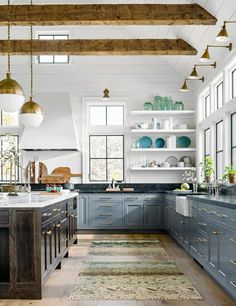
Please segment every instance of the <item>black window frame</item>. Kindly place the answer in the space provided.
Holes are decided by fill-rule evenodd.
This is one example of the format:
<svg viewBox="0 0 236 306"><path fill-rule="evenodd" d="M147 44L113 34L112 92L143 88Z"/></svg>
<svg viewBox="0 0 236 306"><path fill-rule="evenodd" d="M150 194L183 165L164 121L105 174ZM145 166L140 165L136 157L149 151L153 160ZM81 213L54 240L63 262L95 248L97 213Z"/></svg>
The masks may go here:
<svg viewBox="0 0 236 306"><path fill-rule="evenodd" d="M51 56L53 56L53 62L40 62L40 56L42 55L38 55L37 58L37 63L40 64L69 64L70 62L70 57L69 55L65 55L67 56L67 62L59 62L55 61L55 56L57 56L52 54ZM54 40L56 38L54 37L61 36L65 36L68 38L64 40L70 39L69 38L69 34L40 34L39 33L38 38L40 41L40 37L51 36L54 38L50 40Z"/></svg>
<svg viewBox="0 0 236 306"><path fill-rule="evenodd" d="M218 149L218 131L217 126L220 124L222 124L222 132L223 130L223 126L224 122L223 119L219 121L218 121L215 126L216 126L216 131L215 129L216 133L215 132L216 136L216 146L215 150L216 154L216 179L220 179L218 177L218 166L217 168L218 162L218 154L221 153L222 153L223 156L224 148L223 150L223 146L222 144L222 149L218 150L217 147ZM223 134L222 136L222 142L223 140ZM222 170L223 168L223 163L222 164ZM223 162L223 160L221 161Z"/></svg>
<svg viewBox="0 0 236 306"><path fill-rule="evenodd" d="M89 135L89 181L92 182L108 182L108 160L110 159L114 160L115 159L123 160L123 168L122 166L123 175L122 180L119 181L124 181L125 179L125 171L124 154L125 150L124 145L125 145L124 140L124 135L122 134L116 135L110 134L103 135L105 134L99 135L95 135ZM121 158L108 158L107 155L107 138L110 137L116 137L114 136L121 137L122 137L123 141L123 157ZM92 158L91 155L91 137L106 137L106 157L104 158ZM106 160L106 180L92 180L91 177L91 160L95 160L97 159L102 160L100 159Z"/></svg>
<svg viewBox="0 0 236 306"><path fill-rule="evenodd" d="M206 118L210 115L210 111L208 115L207 112L207 108L208 102L210 105L210 94L209 94L205 96L204 99L204 118Z"/></svg>
<svg viewBox="0 0 236 306"><path fill-rule="evenodd" d="M204 158L208 157L209 155L210 157L210 153L207 154L206 151L206 137L208 130L210 133L210 128L208 128L204 130Z"/></svg>
<svg viewBox="0 0 236 306"><path fill-rule="evenodd" d="M217 110L224 105L224 91L223 93L224 89L224 84L223 79L216 87L216 99L217 103L216 107L217 105ZM221 96L222 100L222 106L219 107L219 94L218 89L222 84L222 98Z"/></svg>
<svg viewBox="0 0 236 306"><path fill-rule="evenodd" d="M236 97L236 88L234 88L234 78L236 78L236 68L231 72L231 78L232 92L231 91L232 98ZM236 84L236 79L235 80L235 86Z"/></svg>
<svg viewBox="0 0 236 306"><path fill-rule="evenodd" d="M4 179L3 178L4 174L3 173L3 167L1 167L0 174L0 183L3 183L10 182L10 180ZM20 173L19 166L16 166L16 179L13 181L19 182ZM2 152L3 145L2 138L7 136L5 135L0 135L0 152ZM19 152L19 135L11 135L12 137L16 137L17 141L16 144L17 142L17 152Z"/></svg>
<svg viewBox="0 0 236 306"><path fill-rule="evenodd" d="M236 149L236 145L233 146L233 117L236 116L236 112L235 112L231 114L231 165L233 165L233 150ZM236 134L236 131L235 132Z"/></svg>

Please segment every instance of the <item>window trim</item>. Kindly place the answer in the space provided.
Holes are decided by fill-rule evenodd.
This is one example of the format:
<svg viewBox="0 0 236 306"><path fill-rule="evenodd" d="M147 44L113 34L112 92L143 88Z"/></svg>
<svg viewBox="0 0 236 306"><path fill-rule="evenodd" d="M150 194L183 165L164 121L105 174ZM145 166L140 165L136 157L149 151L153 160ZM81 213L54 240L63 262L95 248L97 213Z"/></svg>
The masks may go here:
<svg viewBox="0 0 236 306"><path fill-rule="evenodd" d="M224 121L223 119L219 121L218 121L215 126L216 127L215 130L215 137L216 137L215 139L216 143L215 147L216 161L215 165L216 173L216 177L217 181L219 179L218 176L218 166L217 168L218 162L218 154L221 153L223 158L224 150L222 145L222 149L220 150L217 149L218 145L218 131L217 126L222 123L222 129L223 129ZM222 161L222 168L224 168L223 165L224 167L223 159ZM222 136L222 142L223 140L223 135ZM222 134L223 134L223 130L222 130Z"/></svg>
<svg viewBox="0 0 236 306"><path fill-rule="evenodd" d="M231 97L232 99L236 97L236 88L234 89L234 74L236 79L236 68L232 70L231 73L231 87L232 85L231 92ZM234 92L235 90L235 95L234 97ZM236 83L236 80L235 81Z"/></svg>
<svg viewBox="0 0 236 306"><path fill-rule="evenodd" d="M204 130L204 158L207 157L211 155L210 153L206 154L206 139L207 131L211 132L209 131L211 131L210 127Z"/></svg>
<svg viewBox="0 0 236 306"><path fill-rule="evenodd" d="M231 144L231 151L230 149L231 156L230 161L231 159L231 165L233 165L233 149L236 149L236 144L234 147L233 144L233 119L232 121L234 114L236 117L236 110L235 112L231 114L230 118L231 124L231 140L230 138Z"/></svg>
<svg viewBox="0 0 236 306"><path fill-rule="evenodd" d="M89 135L89 170L89 174L88 178L91 183L95 182L99 183L104 182L108 182L108 160L110 159L114 160L115 159L123 160L123 165L122 169L123 173L123 176L121 181L125 181L125 161L124 163L125 157L124 159L125 153L125 148L124 135L117 135L113 134L111 135ZM108 155L107 150L107 138L110 137L116 137L114 136L121 137L122 137L123 147L122 158L108 158L107 155ZM104 158L91 158L91 137L106 137L106 157ZM92 180L91 177L91 160L96 160L94 159L105 160L106 160L106 180Z"/></svg>
<svg viewBox="0 0 236 306"><path fill-rule="evenodd" d="M211 110L210 99L210 93L208 93L208 94L204 96L204 118L206 118L210 115L211 111L210 109L210 111L208 115L207 113L207 107L208 103L209 103L209 110L210 108ZM207 103L205 102L209 102Z"/></svg>
<svg viewBox="0 0 236 306"><path fill-rule="evenodd" d="M224 84L223 79L221 82L216 85L216 106L217 110L223 106L224 104ZM218 89L222 84L222 104L219 108L219 94Z"/></svg>
<svg viewBox="0 0 236 306"><path fill-rule="evenodd" d="M67 62L55 62L55 56L58 56L53 54L51 55L53 58L53 62L41 62L39 57L43 55L38 55L37 58L37 63L43 65L41 64L46 64L48 65L53 64L51 65L56 64L69 64L70 62L70 56L68 55L64 55L67 56ZM47 33L48 34L44 33L46 34L38 34L38 38L40 41L40 37L51 36L54 38L50 40L54 40L55 38L53 37L62 36L67 36L67 39L64 40L66 40L70 38L69 34L58 34L60 33L55 34L51 34Z"/></svg>

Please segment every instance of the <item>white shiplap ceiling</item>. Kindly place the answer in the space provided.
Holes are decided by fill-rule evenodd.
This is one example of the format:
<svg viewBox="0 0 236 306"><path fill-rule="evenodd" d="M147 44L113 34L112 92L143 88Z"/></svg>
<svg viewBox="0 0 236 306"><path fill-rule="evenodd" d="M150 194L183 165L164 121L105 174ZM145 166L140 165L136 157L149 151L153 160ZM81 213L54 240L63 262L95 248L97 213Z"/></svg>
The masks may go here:
<svg viewBox="0 0 236 306"><path fill-rule="evenodd" d="M194 56L162 56L164 61L171 65L185 77L189 75L194 64L199 63L199 59L207 44L215 43L215 37L219 31L224 20L229 20L236 19L236 0L155 0L157 1L143 0L130 1L121 0L113 1L103 0L85 1L87 0L73 1L63 0L59 1L53 0L33 0L33 4L71 4L95 4L102 3L106 4L131 3L143 3L166 4L177 3L181 4L186 3L197 3L203 7L218 19L216 26L158 26L75 26L41 27L35 27L35 31L68 31L72 38L86 38L90 39L97 38L122 38L126 39L137 38L182 38L198 50L198 55ZM222 48L210 49L213 60L216 60L218 65L229 55L229 50ZM26 27L18 27L12 29L12 37L19 38L29 38L29 29ZM232 24L227 27L229 33L233 44L233 49L236 44L236 25ZM11 4L29 4L31 0L12 0ZM205 77L213 72L211 69L202 68L198 71L204 73ZM6 37L6 29L1 28L0 33L1 37ZM0 4L6 4L7 0L0 0Z"/></svg>

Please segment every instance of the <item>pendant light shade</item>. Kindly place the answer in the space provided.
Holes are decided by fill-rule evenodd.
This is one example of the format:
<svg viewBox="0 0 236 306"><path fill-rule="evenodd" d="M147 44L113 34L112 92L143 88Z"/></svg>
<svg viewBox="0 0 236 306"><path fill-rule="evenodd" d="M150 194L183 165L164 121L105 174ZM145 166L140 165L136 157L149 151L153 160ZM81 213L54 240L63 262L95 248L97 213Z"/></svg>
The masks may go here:
<svg viewBox="0 0 236 306"><path fill-rule="evenodd" d="M31 96L29 100L29 101L24 104L21 109L20 114L20 119L24 126L28 128L31 127L37 127L42 123L43 119L43 115L42 110L39 104L38 103L33 101Z"/></svg>
<svg viewBox="0 0 236 306"><path fill-rule="evenodd" d="M0 107L3 111L8 112L18 112L24 102L25 99L22 87L15 80L11 79L10 74L11 73L7 73L5 79L0 82Z"/></svg>
<svg viewBox="0 0 236 306"><path fill-rule="evenodd" d="M200 59L201 62L208 62L212 59L210 59L210 55L207 47L205 51L203 54Z"/></svg>
<svg viewBox="0 0 236 306"><path fill-rule="evenodd" d="M226 29L226 26L224 22L224 26L223 24L222 28L218 34L216 38L216 39L218 42L222 42L225 43L230 41L230 39L228 33Z"/></svg>
<svg viewBox="0 0 236 306"><path fill-rule="evenodd" d="M188 88L186 78L181 88L180 87L180 91L184 92L188 92L190 90Z"/></svg>

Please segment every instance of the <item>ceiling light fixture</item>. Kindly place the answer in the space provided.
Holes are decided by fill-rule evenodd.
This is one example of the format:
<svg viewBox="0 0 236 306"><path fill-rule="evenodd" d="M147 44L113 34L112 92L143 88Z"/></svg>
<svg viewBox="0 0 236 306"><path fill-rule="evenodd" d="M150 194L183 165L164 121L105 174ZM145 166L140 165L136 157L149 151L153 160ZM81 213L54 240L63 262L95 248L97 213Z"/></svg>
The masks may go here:
<svg viewBox="0 0 236 306"><path fill-rule="evenodd" d="M39 104L33 101L33 49L33 29L31 25L30 29L31 35L30 56L30 73L31 81L30 92L30 96L29 101L28 101L21 107L20 114L20 119L24 126L28 128L31 127L37 127L42 123L43 119L43 115L42 110ZM31 6L32 4L32 0L31 1Z"/></svg>
<svg viewBox="0 0 236 306"><path fill-rule="evenodd" d="M11 39L10 13L10 0L8 0L8 69L6 74L6 78L0 82L0 107L3 111L10 112L15 112L19 110L24 102L25 99L23 90L21 86L18 82L13 79L11 79L11 59L10 54L11 50L11 46L10 44L11 42L10 37Z"/></svg>
<svg viewBox="0 0 236 306"><path fill-rule="evenodd" d="M106 100L110 100L109 91L106 87L103 92L103 98L101 99L108 101Z"/></svg>
<svg viewBox="0 0 236 306"><path fill-rule="evenodd" d="M180 87L180 91L184 92L188 92L189 90L187 83L187 80L198 80L204 82L204 76L201 78L193 79L187 78L185 79L183 84L181 88Z"/></svg>
<svg viewBox="0 0 236 306"><path fill-rule="evenodd" d="M233 21L224 21L223 25L220 31L216 37L216 40L219 42L223 42L225 43L230 41L230 39L226 28L226 24L231 23L236 23L236 21L232 20Z"/></svg>
<svg viewBox="0 0 236 306"><path fill-rule="evenodd" d="M230 44L226 46L216 45L207 45L207 47L204 52L200 59L201 62L207 62L211 61L211 56L210 58L209 50L207 49L212 48L228 48L230 52L232 49L232 43L228 43Z"/></svg>
<svg viewBox="0 0 236 306"><path fill-rule="evenodd" d="M195 80L199 79L198 73L197 72L196 67L212 67L216 68L216 62L212 63L214 64L198 64L194 65L194 67L189 77L189 79Z"/></svg>

